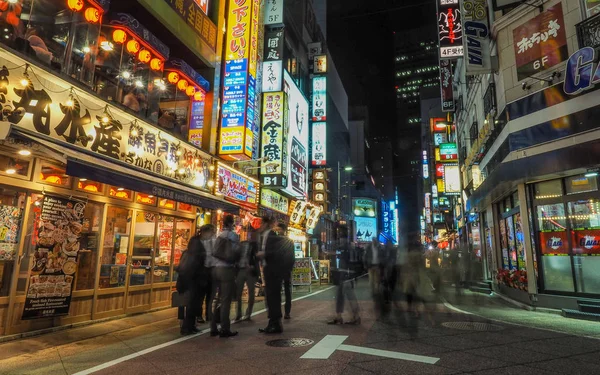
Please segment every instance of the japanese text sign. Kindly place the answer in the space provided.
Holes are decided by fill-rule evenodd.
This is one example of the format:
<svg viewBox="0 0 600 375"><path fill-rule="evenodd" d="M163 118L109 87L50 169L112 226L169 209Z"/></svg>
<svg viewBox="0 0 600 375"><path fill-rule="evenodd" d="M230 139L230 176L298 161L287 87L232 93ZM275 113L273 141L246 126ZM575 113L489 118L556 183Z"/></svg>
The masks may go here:
<svg viewBox="0 0 600 375"><path fill-rule="evenodd" d="M438 35L440 52L439 53L440 59L452 59L463 56L463 27L461 13L459 4L459 0L438 0Z"/></svg>
<svg viewBox="0 0 600 375"><path fill-rule="evenodd" d="M265 9L264 14L265 12L264 25L275 25L282 24L283 20L284 0L265 0Z"/></svg>
<svg viewBox="0 0 600 375"><path fill-rule="evenodd" d="M513 39L516 62L518 80L522 80L528 77L558 64L568 58L567 42L562 7L560 2L513 30Z"/></svg>
<svg viewBox="0 0 600 375"><path fill-rule="evenodd" d="M288 175L287 171L288 167L287 133L286 119L286 105L285 94L282 92L263 93L263 114L261 130L261 156L267 160L263 164L263 168L261 172L261 182L263 186L284 188L287 187Z"/></svg>
<svg viewBox="0 0 600 375"><path fill-rule="evenodd" d="M190 27L202 40L208 44L213 51L216 50L217 36L217 26L206 16L208 8L208 0L165 0L169 5Z"/></svg>
<svg viewBox="0 0 600 375"><path fill-rule="evenodd" d="M453 112L455 109L455 105L454 98L452 76L453 78L452 68L452 64L450 60L446 59L442 59L440 62L440 87L441 91L442 111L447 112Z"/></svg>
<svg viewBox="0 0 600 375"><path fill-rule="evenodd" d="M216 193L225 197L225 199L231 200L247 206L255 208L258 202L258 181L251 178L224 165L219 163L218 165L217 172L218 180Z"/></svg>
<svg viewBox="0 0 600 375"><path fill-rule="evenodd" d="M267 189L261 189L261 200L260 202L261 206L265 207L284 214L288 215L289 205L289 199L280 194L275 191Z"/></svg>
<svg viewBox="0 0 600 375"><path fill-rule="evenodd" d="M263 62L262 83L262 92L266 93L267 92L281 91L283 82L283 63L280 59L276 61L269 61Z"/></svg>
<svg viewBox="0 0 600 375"><path fill-rule="evenodd" d="M312 111L312 121L326 121L327 117L326 115L327 107L326 89L327 89L327 76L315 76L312 81L313 83Z"/></svg>
<svg viewBox="0 0 600 375"><path fill-rule="evenodd" d="M327 161L327 124L324 122L312 122L312 157L311 164L314 166L321 166L326 165Z"/></svg>
<svg viewBox="0 0 600 375"><path fill-rule="evenodd" d="M440 154L440 161L445 162L454 162L458 160L458 150L456 144L457 143L442 143L444 144L440 144L439 150Z"/></svg>
<svg viewBox="0 0 600 375"><path fill-rule="evenodd" d="M229 0L229 10L227 23L226 42L226 60L247 59L249 56L250 46L251 17L253 0Z"/></svg>
<svg viewBox="0 0 600 375"><path fill-rule="evenodd" d="M273 61L282 60L283 56L284 36L284 30L274 30L265 32L264 53L264 61Z"/></svg>

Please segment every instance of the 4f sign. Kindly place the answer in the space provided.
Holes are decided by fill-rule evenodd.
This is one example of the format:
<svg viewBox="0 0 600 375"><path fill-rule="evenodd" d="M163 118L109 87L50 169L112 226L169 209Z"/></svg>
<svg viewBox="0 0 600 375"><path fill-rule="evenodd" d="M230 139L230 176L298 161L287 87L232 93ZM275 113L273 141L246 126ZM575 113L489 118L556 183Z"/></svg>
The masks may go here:
<svg viewBox="0 0 600 375"><path fill-rule="evenodd" d="M463 27L465 37L464 40L464 48L466 52L466 75L486 74L491 72L492 68L491 64L489 31L488 12L488 7L487 0L464 0L462 3Z"/></svg>
<svg viewBox="0 0 600 375"><path fill-rule="evenodd" d="M600 67L596 62L596 53L593 47L585 47L572 54L567 63L565 74L565 79L563 88L565 93L569 95L575 95L583 91L591 89L596 84L600 81Z"/></svg>

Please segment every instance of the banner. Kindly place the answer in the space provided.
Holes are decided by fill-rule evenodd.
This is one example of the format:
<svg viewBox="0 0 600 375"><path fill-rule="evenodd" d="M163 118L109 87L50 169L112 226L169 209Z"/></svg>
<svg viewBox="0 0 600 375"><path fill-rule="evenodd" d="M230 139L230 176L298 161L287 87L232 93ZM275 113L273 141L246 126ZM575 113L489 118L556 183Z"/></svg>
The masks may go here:
<svg viewBox="0 0 600 375"><path fill-rule="evenodd" d="M77 259L80 248L80 236L83 226L83 217L86 204L82 202L45 195L43 199L40 210L36 215L33 237L35 242L35 249L22 318L23 320L68 315L71 299L73 283L78 266Z"/></svg>
<svg viewBox="0 0 600 375"><path fill-rule="evenodd" d="M283 92L263 93L263 114L261 130L261 156L267 160L262 164L261 177L261 183L264 187L281 188L287 187L288 183L288 149L287 147L288 129L286 125L286 97Z"/></svg>
<svg viewBox="0 0 600 375"><path fill-rule="evenodd" d="M519 26L513 30L513 42L516 61L518 81L521 81L535 74L548 69L560 63L568 58L567 40L565 31L566 27L563 16L562 6L559 2L534 18Z"/></svg>
<svg viewBox="0 0 600 375"><path fill-rule="evenodd" d="M492 69L490 53L490 45L488 13L488 4L487 0L462 0L462 11L464 30L464 48L466 52L465 65L467 75L474 75L491 73Z"/></svg>

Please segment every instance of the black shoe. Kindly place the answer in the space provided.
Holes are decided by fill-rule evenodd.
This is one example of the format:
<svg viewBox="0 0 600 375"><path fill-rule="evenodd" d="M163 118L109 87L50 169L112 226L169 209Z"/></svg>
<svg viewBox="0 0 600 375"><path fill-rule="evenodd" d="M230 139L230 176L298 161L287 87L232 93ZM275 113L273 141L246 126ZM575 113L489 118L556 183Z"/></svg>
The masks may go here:
<svg viewBox="0 0 600 375"><path fill-rule="evenodd" d="M198 318L197 321L198 324L203 324L207 322L202 318Z"/></svg>
<svg viewBox="0 0 600 375"><path fill-rule="evenodd" d="M183 335L188 335L192 333L191 331L186 328L181 328L180 330L180 334Z"/></svg>
<svg viewBox="0 0 600 375"><path fill-rule="evenodd" d="M221 333L219 335L220 338L224 338L233 337L238 335L238 332L236 331L221 331Z"/></svg>
<svg viewBox="0 0 600 375"><path fill-rule="evenodd" d="M279 334L283 332L283 328L280 326L270 325L265 328L259 329L260 334L261 333L270 334Z"/></svg>
<svg viewBox="0 0 600 375"><path fill-rule="evenodd" d="M233 320L236 321L241 321L243 319L241 315L239 315Z"/></svg>
<svg viewBox="0 0 600 375"><path fill-rule="evenodd" d="M335 318L327 322L328 325L335 325L342 324L344 323L342 318Z"/></svg>
<svg viewBox="0 0 600 375"><path fill-rule="evenodd" d="M219 335L219 331L211 331L210 334L211 337L215 337Z"/></svg>
<svg viewBox="0 0 600 375"><path fill-rule="evenodd" d="M196 327L195 326L189 330L193 333L198 333L201 331Z"/></svg>
<svg viewBox="0 0 600 375"><path fill-rule="evenodd" d="M288 320L292 318L291 317L290 314L286 314L284 317L284 319Z"/></svg>

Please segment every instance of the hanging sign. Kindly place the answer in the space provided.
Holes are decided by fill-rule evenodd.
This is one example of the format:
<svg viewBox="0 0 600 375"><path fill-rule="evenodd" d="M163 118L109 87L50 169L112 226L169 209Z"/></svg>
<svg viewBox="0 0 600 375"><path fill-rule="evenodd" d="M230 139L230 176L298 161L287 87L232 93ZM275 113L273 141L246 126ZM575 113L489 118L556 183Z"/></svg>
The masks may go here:
<svg viewBox="0 0 600 375"><path fill-rule="evenodd" d="M454 59L463 56L463 28L459 3L459 0L438 0L437 6L438 12L438 27L439 53L440 59Z"/></svg>
<svg viewBox="0 0 600 375"><path fill-rule="evenodd" d="M490 52L491 54L490 46L488 12L488 0L462 0L462 13L464 29L464 47L466 52L465 65L467 75L488 74L492 71Z"/></svg>
<svg viewBox="0 0 600 375"><path fill-rule="evenodd" d="M22 318L23 320L68 315L71 299L73 283L78 267L77 259L80 248L80 237L83 227L83 217L86 204L78 201L45 195L41 205L35 208L34 234L35 248Z"/></svg>
<svg viewBox="0 0 600 375"><path fill-rule="evenodd" d="M288 184L288 153L287 142L288 134L286 118L286 95L282 92L263 93L263 113L261 133L261 156L267 161L263 162L261 173L261 183L264 187L279 188L285 188Z"/></svg>
<svg viewBox="0 0 600 375"><path fill-rule="evenodd" d="M224 165L219 163L217 170L218 180L216 194L224 196L227 200L231 200L255 209L257 207L258 199L258 181L251 178Z"/></svg>
<svg viewBox="0 0 600 375"><path fill-rule="evenodd" d="M453 78L452 65L451 61L443 58L440 62L440 83L442 106L442 111L447 112L453 112L455 109L455 105L453 87Z"/></svg>

